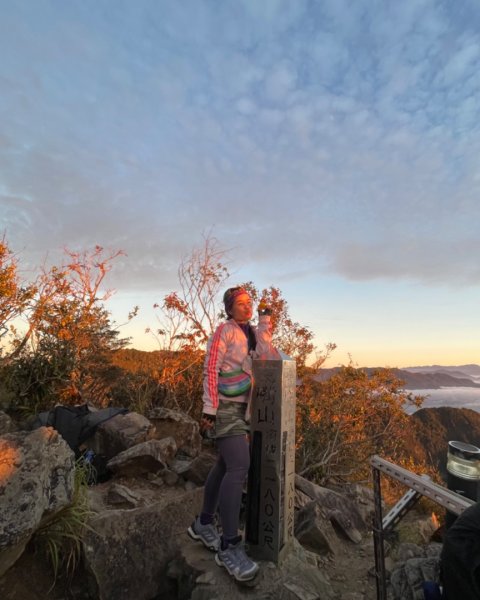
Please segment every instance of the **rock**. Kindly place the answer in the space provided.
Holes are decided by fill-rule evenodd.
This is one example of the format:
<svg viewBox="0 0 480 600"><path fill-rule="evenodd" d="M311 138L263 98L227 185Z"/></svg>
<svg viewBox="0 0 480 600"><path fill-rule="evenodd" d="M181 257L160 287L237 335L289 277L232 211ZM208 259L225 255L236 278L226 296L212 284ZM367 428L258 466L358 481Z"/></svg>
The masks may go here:
<svg viewBox="0 0 480 600"><path fill-rule="evenodd" d="M305 503L307 497L317 501L326 510L326 514L331 521L336 531L340 532L343 536L355 543L359 543L362 539L361 531L366 531L366 524L358 509L357 504L346 496L340 493L317 485L305 479L298 475L295 476L296 494L296 503L300 504Z"/></svg>
<svg viewBox="0 0 480 600"><path fill-rule="evenodd" d="M65 584L57 586L57 590L52 590L53 578L52 570L47 558L43 553L35 552L32 544L28 544L24 553L6 572L0 579L0 599L6 600L94 600L90 595L85 595L85 588L84 581L79 577L69 581L67 593ZM59 587L64 587L60 592Z"/></svg>
<svg viewBox="0 0 480 600"><path fill-rule="evenodd" d="M188 480L193 482L198 485L202 485L204 484L211 469L216 461L216 456L209 452L202 452L198 457L193 460L188 469L184 474L184 477Z"/></svg>
<svg viewBox="0 0 480 600"><path fill-rule="evenodd" d="M3 436L5 434L15 432L17 428L11 418L4 412L0 410L0 436Z"/></svg>
<svg viewBox="0 0 480 600"><path fill-rule="evenodd" d="M301 509L312 501L312 498L300 490L296 488L295 491L294 502L294 506L296 510Z"/></svg>
<svg viewBox="0 0 480 600"><path fill-rule="evenodd" d="M392 558L393 557L387 556L386 555L384 562L386 571L391 574L391 573L394 569L396 567L395 563Z"/></svg>
<svg viewBox="0 0 480 600"><path fill-rule="evenodd" d="M280 567L270 562L260 562L260 571L256 578L246 586L238 584L224 569L216 567L213 556L199 545L190 541L180 547L179 555L169 564L168 577L176 581L176 591L175 600L224 600L243 600L247 597L254 599L271 600L297 600L301 599L318 600L332 600L335 596L330 583L322 571L306 562L304 549L294 540L291 553L287 556ZM164 600L171 600L166 595Z"/></svg>
<svg viewBox="0 0 480 600"><path fill-rule="evenodd" d="M50 518L57 512L70 504L73 495L74 481L74 454L60 435L52 428L41 427L37 430L6 434L0 438L0 495L2 499L0 511L0 576L13 564L22 553L27 542L46 517Z"/></svg>
<svg viewBox="0 0 480 600"><path fill-rule="evenodd" d="M153 438L154 431L154 427L147 418L135 412L131 412L126 414L118 414L100 425L97 429L94 436L85 442L85 445L93 450L96 454L103 455L110 459L127 449Z"/></svg>
<svg viewBox="0 0 480 600"><path fill-rule="evenodd" d="M151 440L136 445L120 453L109 461L107 465L110 470L119 475L132 477L149 473L156 473L166 469L169 461L172 459L176 452L176 445L173 438L165 438L161 440Z"/></svg>
<svg viewBox="0 0 480 600"><path fill-rule="evenodd" d="M216 565L211 554L204 551L199 544L187 543L181 547L178 555L169 563L167 571L167 577L171 579L174 584L177 591L176 598L179 600L187 600L191 599L200 600L220 600L224 598L223 591L223 585L224 577L222 571ZM214 581L215 587L212 587Z"/></svg>
<svg viewBox="0 0 480 600"><path fill-rule="evenodd" d="M170 463L170 467L172 471L173 471L179 475L184 475L189 469L192 463L192 459L188 459L180 458L176 456Z"/></svg>
<svg viewBox="0 0 480 600"><path fill-rule="evenodd" d="M185 490L190 491L191 491L197 488L197 485L191 481L186 481L184 486Z"/></svg>
<svg viewBox="0 0 480 600"><path fill-rule="evenodd" d="M307 559L308 553L296 539L293 539L292 550L287 556L280 567L273 565L272 574L273 578L277 577L281 584L287 582L295 585L304 593L315 593L320 600L328 600L334 598L334 593L327 575L319 569L310 565ZM295 596L292 596L291 589L285 595L280 590L279 597L283 600L295 600ZM270 574L264 579L267 585L270 590L271 583ZM278 597L273 594L272 598Z"/></svg>
<svg viewBox="0 0 480 600"><path fill-rule="evenodd" d="M211 587L207 588L203 587L198 587L194 589L194 590L189 600L223 600L215 591L211 589ZM177 598L182 599L181 595ZM184 599L187 600L187 598Z"/></svg>
<svg viewBox="0 0 480 600"><path fill-rule="evenodd" d="M204 584L215 585L216 581L215 577L213 572L209 571L208 571L204 573L203 573L197 577L196 582L198 584Z"/></svg>
<svg viewBox="0 0 480 600"><path fill-rule="evenodd" d="M104 494L104 490L99 486L89 486L87 493L89 510L93 513L99 513L103 512L108 509L108 504L106 500L107 494Z"/></svg>
<svg viewBox="0 0 480 600"><path fill-rule="evenodd" d="M92 519L84 540L85 563L98 588L98 598L121 600L150 600L154 598L176 598L176 592L172 580L166 577L167 566L189 540L186 530L194 515L200 511L202 499L202 489L186 493L168 502L158 502L149 506L130 510L113 510L98 515ZM199 550L208 556L210 561L214 558L199 545Z"/></svg>
<svg viewBox="0 0 480 600"><path fill-rule="evenodd" d="M317 500L323 508L334 510L338 510L344 515L344 519L348 520L351 524L352 528L356 528L359 532L366 530L366 524L361 515L355 503L344 495L329 489L317 485L296 474L295 477L295 487L308 496L313 500Z"/></svg>
<svg viewBox="0 0 480 600"><path fill-rule="evenodd" d="M368 488L357 483L350 483L342 486L338 491L352 500L360 514L364 522L368 525L372 523L375 511L374 493L372 489Z"/></svg>
<svg viewBox="0 0 480 600"><path fill-rule="evenodd" d="M397 568L392 572L390 580L393 594L395 600L424 600L424 595L422 586L424 581L439 581L439 560L436 558L412 558L407 560L404 564Z"/></svg>
<svg viewBox="0 0 480 600"><path fill-rule="evenodd" d="M349 518L341 511L337 509L332 509L327 512L327 516L330 520L336 531L340 531L343 535L351 541L357 544L362 541L362 536L360 532L353 526Z"/></svg>
<svg viewBox="0 0 480 600"><path fill-rule="evenodd" d="M440 569L439 565L440 563L438 559L434 558L417 558L408 560L405 564L405 573L409 583L412 588L415 586L421 590L421 584L425 581L438 581Z"/></svg>
<svg viewBox="0 0 480 600"><path fill-rule="evenodd" d="M148 477L150 483L159 488L164 486L166 484L165 483L161 477L162 476L151 474L147 474L149 475L153 475L153 477L152 478Z"/></svg>
<svg viewBox="0 0 480 600"><path fill-rule="evenodd" d="M397 562L403 563L412 558L424 557L424 552L423 548L416 544L410 543L403 543L398 546L396 553L396 558Z"/></svg>
<svg viewBox="0 0 480 600"><path fill-rule="evenodd" d="M286 589L291 591L299 600L321 600L319 595L316 592L309 589L305 589L305 587L290 581L286 581L283 585Z"/></svg>
<svg viewBox="0 0 480 600"><path fill-rule="evenodd" d="M307 563L313 566L318 566L319 562L318 561L319 557L316 553L305 550L305 559Z"/></svg>
<svg viewBox="0 0 480 600"><path fill-rule="evenodd" d="M164 481L166 485L171 486L175 486L178 482L179 478L178 474L173 471L166 469L162 474L163 481Z"/></svg>
<svg viewBox="0 0 480 600"><path fill-rule="evenodd" d="M141 501L141 497L137 494L125 486L117 483L113 483L110 487L107 496L107 500L109 504L114 505L123 505L123 507L131 508L135 508L139 505Z"/></svg>
<svg viewBox="0 0 480 600"><path fill-rule="evenodd" d="M201 437L199 433L199 424L187 414L162 407L157 407L148 413L148 417L154 427L153 438L160 439L169 436L173 437L176 442L178 450L190 457L195 458L201 452Z"/></svg>
<svg viewBox="0 0 480 600"><path fill-rule="evenodd" d="M335 532L328 518L316 501L312 501L295 514L295 536L300 543L307 548L312 551L322 555L329 553L335 553L338 549Z"/></svg>
<svg viewBox="0 0 480 600"><path fill-rule="evenodd" d="M440 543L430 543L425 549L425 556L428 558L439 558L442 550L444 546Z"/></svg>

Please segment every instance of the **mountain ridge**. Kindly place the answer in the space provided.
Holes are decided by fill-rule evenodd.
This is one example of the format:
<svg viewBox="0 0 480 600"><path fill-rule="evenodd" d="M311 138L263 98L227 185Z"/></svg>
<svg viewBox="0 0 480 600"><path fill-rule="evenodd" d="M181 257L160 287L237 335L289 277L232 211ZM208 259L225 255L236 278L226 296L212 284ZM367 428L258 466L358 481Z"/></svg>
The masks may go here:
<svg viewBox="0 0 480 600"><path fill-rule="evenodd" d="M402 369L407 371L424 373L431 372L449 372L450 374L453 372L461 373L464 375L472 377L480 377L480 365L471 363L471 364L460 365L456 366L442 365L416 366L410 367L406 367Z"/></svg>
<svg viewBox="0 0 480 600"><path fill-rule="evenodd" d="M416 369L425 369L428 367L414 367L401 369L395 368L387 369L383 367L373 368L374 367L358 368L365 371L370 375L376 372L384 370L389 370L399 379L404 382L403 388L408 390L439 389L445 387L463 387L480 388L480 383L476 374L469 375L464 371L460 371L461 367L447 367L443 366L437 371L421 371ZM317 381L324 381L328 379L338 371L340 367L323 368L313 377ZM470 367L476 367L480 375L480 366L476 365L467 365Z"/></svg>

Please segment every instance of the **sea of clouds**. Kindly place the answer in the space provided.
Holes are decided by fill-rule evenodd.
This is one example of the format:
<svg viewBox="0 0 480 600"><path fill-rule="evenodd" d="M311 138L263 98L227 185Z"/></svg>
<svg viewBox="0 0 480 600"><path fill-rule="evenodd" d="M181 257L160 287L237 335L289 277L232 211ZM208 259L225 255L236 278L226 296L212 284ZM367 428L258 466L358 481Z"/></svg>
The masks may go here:
<svg viewBox="0 0 480 600"><path fill-rule="evenodd" d="M457 408L467 408L480 412L480 388L452 387L447 387L443 388L437 389L409 390L413 395L420 395L425 397L422 407L429 408L445 406ZM410 415L418 409L409 407L406 410Z"/></svg>

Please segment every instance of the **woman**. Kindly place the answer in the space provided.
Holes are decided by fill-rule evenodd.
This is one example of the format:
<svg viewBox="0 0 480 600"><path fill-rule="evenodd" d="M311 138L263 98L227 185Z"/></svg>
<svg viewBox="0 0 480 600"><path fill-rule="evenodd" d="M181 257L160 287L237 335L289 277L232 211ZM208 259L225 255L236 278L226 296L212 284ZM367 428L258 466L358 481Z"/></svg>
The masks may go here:
<svg viewBox="0 0 480 600"><path fill-rule="evenodd" d="M250 462L247 415L251 390L251 358L259 356L272 356L276 354L271 342L270 310L259 305L259 327L253 327L249 322L252 316L252 301L247 291L240 287L227 289L223 297L227 321L219 326L208 343L204 371L203 413L201 423L201 431L214 432L219 455L206 481L202 511L189 528L188 533L193 539L201 541L208 549L216 551L215 561L239 581L247 581L255 577L260 566L247 556L238 529L242 493ZM214 516L218 506L223 531L221 537L214 524Z"/></svg>

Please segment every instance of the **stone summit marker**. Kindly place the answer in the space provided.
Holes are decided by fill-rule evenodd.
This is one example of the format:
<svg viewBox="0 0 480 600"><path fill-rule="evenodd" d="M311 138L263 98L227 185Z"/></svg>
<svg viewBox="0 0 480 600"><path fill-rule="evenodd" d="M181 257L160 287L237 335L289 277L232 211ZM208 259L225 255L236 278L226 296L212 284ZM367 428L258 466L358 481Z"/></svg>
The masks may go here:
<svg viewBox="0 0 480 600"><path fill-rule="evenodd" d="M271 561L279 564L287 553L294 536L295 420L296 398L296 362L279 351L279 358L267 360L254 360L253 365L254 386L252 394L251 421L251 463L248 485L246 526L246 538L253 556L258 559Z"/></svg>

